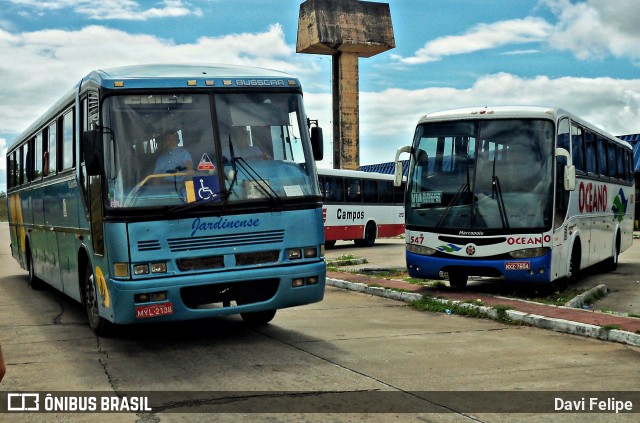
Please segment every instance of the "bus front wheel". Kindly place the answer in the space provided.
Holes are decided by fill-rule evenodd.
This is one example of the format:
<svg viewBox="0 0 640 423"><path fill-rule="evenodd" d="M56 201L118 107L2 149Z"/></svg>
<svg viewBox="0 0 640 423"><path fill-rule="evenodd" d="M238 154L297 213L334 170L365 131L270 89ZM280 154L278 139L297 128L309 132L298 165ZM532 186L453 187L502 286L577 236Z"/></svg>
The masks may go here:
<svg viewBox="0 0 640 423"><path fill-rule="evenodd" d="M108 336L113 330L113 324L99 315L98 292L94 278L95 279L90 263L87 267L85 274L84 287L84 301L89 325L93 332L98 336Z"/></svg>
<svg viewBox="0 0 640 423"><path fill-rule="evenodd" d="M611 257L607 259L604 263L604 271L615 271L617 268L620 251L620 235L619 231L616 235L616 238L614 246L614 250Z"/></svg>
<svg viewBox="0 0 640 423"><path fill-rule="evenodd" d="M458 289L462 289L466 287L468 281L468 277L466 274L457 272L449 272L449 283L452 288Z"/></svg>
<svg viewBox="0 0 640 423"><path fill-rule="evenodd" d="M569 257L568 269L566 277L568 284L573 284L578 280L580 271L581 253L581 247L578 240L576 240L576 245L573 247L570 258Z"/></svg>
<svg viewBox="0 0 640 423"><path fill-rule="evenodd" d="M251 326L258 326L265 325L271 321L274 317L276 313L276 310L267 310L263 311L245 313L241 313L241 317L245 323Z"/></svg>

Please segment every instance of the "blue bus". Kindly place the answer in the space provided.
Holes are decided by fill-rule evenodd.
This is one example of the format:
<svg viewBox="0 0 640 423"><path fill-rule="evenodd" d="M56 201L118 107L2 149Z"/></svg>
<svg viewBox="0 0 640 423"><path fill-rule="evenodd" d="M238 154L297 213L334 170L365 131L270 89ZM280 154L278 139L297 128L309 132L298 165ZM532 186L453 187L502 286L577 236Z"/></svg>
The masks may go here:
<svg viewBox="0 0 640 423"><path fill-rule="evenodd" d="M144 65L92 71L13 142L7 153L8 208L12 255L27 272L31 287L38 289L45 283L84 304L91 329L98 335L106 335L120 324L175 321L238 314L249 324L267 324L279 309L323 300L326 275L321 198L314 161L322 159L322 130L305 116L300 80L279 72L249 67L226 66Z"/></svg>
<svg viewBox="0 0 640 423"><path fill-rule="evenodd" d="M544 284L559 280L563 283L574 281L583 269L601 262L604 269L614 270L617 266L619 254L632 246L635 189L631 146L563 109L549 107L502 106L498 107L475 107L431 113L419 119L412 146L401 147L396 154L396 184L400 183L402 171L398 158L401 153L410 153L411 159L405 199L406 237L406 261L410 276L427 279L447 279L453 288L465 288L470 276L502 278L506 281Z"/></svg>

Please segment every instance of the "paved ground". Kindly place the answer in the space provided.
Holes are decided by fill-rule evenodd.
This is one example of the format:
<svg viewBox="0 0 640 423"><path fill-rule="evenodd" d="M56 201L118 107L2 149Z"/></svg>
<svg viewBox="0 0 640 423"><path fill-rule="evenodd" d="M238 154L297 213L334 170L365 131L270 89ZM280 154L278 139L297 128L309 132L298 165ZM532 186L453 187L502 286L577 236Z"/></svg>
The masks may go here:
<svg viewBox="0 0 640 423"><path fill-rule="evenodd" d="M581 303L577 302L577 307L558 307L516 299L505 295L504 283L483 279L469 282L469 286L463 291L453 290L447 286L436 288L412 284L402 281L376 277L372 269L405 268L404 259L404 239L387 239L378 241L374 247L357 249L350 242L339 242L335 248L327 250L327 259L333 259L346 255L366 258L367 263L340 267L340 271L328 271L329 284L340 287L362 291L364 286L381 287L440 298L445 300L466 302L480 300L482 304L489 308L499 305L511 308L510 315L516 319L535 326L544 327L549 329L622 342L634 345L640 345L640 318L628 316L640 316L640 242L636 241L632 247L620 255L620 262L616 271L604 273L592 268L586 270L583 276L576 284L569 287L570 290L590 290L600 286L606 293L605 297L590 305L588 309L581 308ZM385 295L384 290L368 289L367 293ZM367 276L354 271L370 270ZM407 301L418 297L409 297L400 298Z"/></svg>

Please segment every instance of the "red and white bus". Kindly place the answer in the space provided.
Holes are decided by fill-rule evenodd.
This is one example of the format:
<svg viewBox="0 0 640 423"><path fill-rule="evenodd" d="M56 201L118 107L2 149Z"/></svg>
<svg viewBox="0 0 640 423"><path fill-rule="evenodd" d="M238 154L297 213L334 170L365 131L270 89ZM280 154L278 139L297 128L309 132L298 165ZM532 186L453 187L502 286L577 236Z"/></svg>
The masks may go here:
<svg viewBox="0 0 640 423"><path fill-rule="evenodd" d="M330 247L334 246L337 240L353 240L357 246L372 246L377 238L386 238L398 236L404 233L404 187L394 187L394 176L385 174L369 172L318 168L319 183L323 197L323 214L325 241L325 246Z"/></svg>

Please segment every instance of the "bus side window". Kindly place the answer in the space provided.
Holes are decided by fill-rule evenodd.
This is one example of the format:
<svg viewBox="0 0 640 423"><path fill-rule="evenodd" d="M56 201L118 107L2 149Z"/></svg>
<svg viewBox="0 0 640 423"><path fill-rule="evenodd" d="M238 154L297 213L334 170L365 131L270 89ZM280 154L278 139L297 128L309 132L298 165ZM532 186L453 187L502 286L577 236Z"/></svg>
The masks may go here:
<svg viewBox="0 0 640 423"><path fill-rule="evenodd" d="M72 109L63 115L62 120L61 148L62 162L63 169L69 169L73 167L75 163L74 126L74 109Z"/></svg>
<svg viewBox="0 0 640 423"><path fill-rule="evenodd" d="M625 165L624 167L625 160L624 149L623 151L622 147L618 146L617 149L616 157L617 161L617 177L620 179L625 180L626 178Z"/></svg>
<svg viewBox="0 0 640 423"><path fill-rule="evenodd" d="M365 203L378 203L378 197L377 182L374 180L363 180L363 199Z"/></svg>
<svg viewBox="0 0 640 423"><path fill-rule="evenodd" d="M572 124L571 140L572 146L572 161L575 166L576 170L581 171L585 171L584 158L583 132L582 128Z"/></svg>
<svg viewBox="0 0 640 423"><path fill-rule="evenodd" d="M358 179L349 179L347 183L348 183L347 190L347 202L351 202L362 203L362 194L360 180Z"/></svg>
<svg viewBox="0 0 640 423"><path fill-rule="evenodd" d="M616 177L617 166L616 159L616 146L612 143L607 143L608 171L608 175L611 177Z"/></svg>
<svg viewBox="0 0 640 423"><path fill-rule="evenodd" d="M56 174L57 170L57 124L55 121L49 125L48 134L48 147L47 151L48 163L48 169L47 174L50 175Z"/></svg>
<svg viewBox="0 0 640 423"><path fill-rule="evenodd" d="M598 171L601 176L608 176L607 163L607 144L605 139L601 137L597 137L597 151Z"/></svg>
<svg viewBox="0 0 640 423"><path fill-rule="evenodd" d="M597 173L596 156L596 147L594 134L588 131L584 132L585 153L586 165L586 170L588 173L595 174Z"/></svg>
<svg viewBox="0 0 640 423"><path fill-rule="evenodd" d="M389 204L393 202L393 194L394 196L393 187L393 181L379 181L379 193L380 203L389 203Z"/></svg>
<svg viewBox="0 0 640 423"><path fill-rule="evenodd" d="M344 202L344 192L343 179L338 177L326 177L325 187L326 189L326 201L331 202Z"/></svg>

